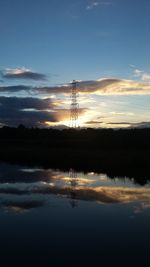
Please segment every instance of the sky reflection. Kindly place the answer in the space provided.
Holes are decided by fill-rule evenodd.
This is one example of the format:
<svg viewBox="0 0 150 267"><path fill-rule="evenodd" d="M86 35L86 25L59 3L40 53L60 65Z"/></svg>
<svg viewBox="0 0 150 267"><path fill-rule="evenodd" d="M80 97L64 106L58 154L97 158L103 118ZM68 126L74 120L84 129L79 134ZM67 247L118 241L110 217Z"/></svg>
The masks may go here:
<svg viewBox="0 0 150 267"><path fill-rule="evenodd" d="M113 179L109 178L106 174L96 174L92 172L86 174L78 173L71 169L69 172L63 172L58 170L35 168L26 168L15 165L1 164L0 165L0 209L4 209L11 212L20 213L37 209L41 207L48 206L50 202L49 198L52 196L68 199L72 199L75 205L75 201L90 201L101 204L121 204L136 203L134 210L135 213L141 212L150 208L150 184L148 183L143 186L134 183L134 179L124 178L119 178L117 177Z"/></svg>

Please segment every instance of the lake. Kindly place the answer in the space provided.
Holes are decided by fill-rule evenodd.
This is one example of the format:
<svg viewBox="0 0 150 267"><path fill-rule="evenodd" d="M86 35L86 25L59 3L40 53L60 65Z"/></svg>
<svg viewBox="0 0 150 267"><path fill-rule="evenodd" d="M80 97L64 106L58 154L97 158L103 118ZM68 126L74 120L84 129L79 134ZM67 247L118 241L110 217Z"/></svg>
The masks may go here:
<svg viewBox="0 0 150 267"><path fill-rule="evenodd" d="M68 266L72 267L79 266L148 266L149 259L150 239L150 185L149 178L142 185L132 178L124 177L114 177L113 179L102 173L80 173L71 168L67 173L60 170L46 169L38 167L32 167L13 165L1 162L0 168L0 244L1 266Z"/></svg>

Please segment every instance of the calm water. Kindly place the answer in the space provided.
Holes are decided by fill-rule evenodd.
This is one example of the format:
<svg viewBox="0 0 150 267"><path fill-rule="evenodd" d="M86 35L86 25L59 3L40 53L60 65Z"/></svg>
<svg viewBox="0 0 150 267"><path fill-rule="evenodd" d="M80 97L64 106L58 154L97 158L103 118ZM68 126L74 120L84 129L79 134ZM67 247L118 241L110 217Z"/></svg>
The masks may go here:
<svg viewBox="0 0 150 267"><path fill-rule="evenodd" d="M142 186L131 179L118 177L111 179L105 174L85 173L77 173L73 170L66 172L50 169L46 170L39 168L28 168L23 166L11 165L0 163L0 258L1 266L90 266L149 266L150 234L150 183L148 182Z"/></svg>

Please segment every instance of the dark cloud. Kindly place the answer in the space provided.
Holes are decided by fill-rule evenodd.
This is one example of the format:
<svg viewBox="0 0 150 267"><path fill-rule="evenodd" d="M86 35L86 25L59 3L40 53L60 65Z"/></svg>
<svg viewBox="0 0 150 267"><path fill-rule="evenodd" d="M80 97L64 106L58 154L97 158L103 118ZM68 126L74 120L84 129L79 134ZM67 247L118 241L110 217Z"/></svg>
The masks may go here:
<svg viewBox="0 0 150 267"><path fill-rule="evenodd" d="M17 85L15 86L0 86L0 94L1 92L6 93L14 93L22 91L24 91L28 92L32 90L32 87L30 86L21 85Z"/></svg>
<svg viewBox="0 0 150 267"><path fill-rule="evenodd" d="M20 183L25 183L27 184L41 182L50 182L51 179L53 175L53 173L51 170L37 169L32 169L31 172L29 168L20 168L20 166L3 163L1 161L0 166L0 185L2 184L9 183L13 184Z"/></svg>
<svg viewBox="0 0 150 267"><path fill-rule="evenodd" d="M1 203L0 204L0 208L3 208L13 212L20 213L21 213L37 208L43 207L45 203L44 202L44 201L37 200L19 201L12 200L8 201L4 201Z"/></svg>
<svg viewBox="0 0 150 267"><path fill-rule="evenodd" d="M109 125L131 125L132 123L129 122L107 122L106 124L109 124ZM134 124L134 123L133 123Z"/></svg>
<svg viewBox="0 0 150 267"><path fill-rule="evenodd" d="M7 107L5 108L11 107L11 109L17 109L21 110L25 109L29 109L44 110L54 108L54 102L49 98L44 99L29 97L24 98L12 97L5 97L1 96L0 99L0 106Z"/></svg>
<svg viewBox="0 0 150 267"><path fill-rule="evenodd" d="M10 127L15 127L21 124L25 125L27 127L44 127L45 125L45 121L53 122L57 122L56 116L55 112L39 111L28 111L16 110L12 110L10 107L7 111L6 107L5 109L2 109L0 106L0 113L1 111L0 118L0 123L3 125L12 126Z"/></svg>
<svg viewBox="0 0 150 267"><path fill-rule="evenodd" d="M108 85L119 82L121 80L113 79L103 79L105 80L97 81L81 81L77 82L77 90L81 93L91 93L95 92L100 89L102 89L104 90ZM52 93L56 94L61 93L70 93L71 91L72 84L71 83L69 84L60 86L50 87L36 87L35 90L39 92L37 93Z"/></svg>
<svg viewBox="0 0 150 267"><path fill-rule="evenodd" d="M145 88L150 90L150 84L144 84L126 80L116 79L100 79L102 80L81 81L77 82L77 88L78 92L88 94L88 93L95 94L122 94L134 94L141 93L146 94L150 93L148 90L144 91ZM42 94L43 93L47 94L52 93L56 94L61 93L70 93L71 91L72 84L71 83L66 85L53 87L38 87L34 88L37 92Z"/></svg>
<svg viewBox="0 0 150 267"><path fill-rule="evenodd" d="M98 201L102 203L128 203L136 201L141 201L150 200L150 189L148 188L142 187L144 188L140 188L132 187L134 188L126 187L119 187L115 186L111 187L107 187L106 191L106 186L102 186L94 188L95 187L86 187L82 186L74 188L68 186L62 187L55 186L55 185L51 186L48 184L44 184L46 185L31 187L27 187L23 189L16 188L9 186L3 187L5 188L0 188L0 194L9 194L21 196L22 195L34 196L37 195L47 195L51 194L71 197L73 192L73 194L76 199L88 201ZM25 204L21 204L26 207L26 202ZM31 207L35 207L35 205L31 205ZM5 206L8 206L6 202Z"/></svg>
<svg viewBox="0 0 150 267"><path fill-rule="evenodd" d="M141 122L137 123L133 123L129 124L132 126L130 127L137 128L150 128L150 122Z"/></svg>
<svg viewBox="0 0 150 267"><path fill-rule="evenodd" d="M92 121L88 121L84 123L90 125L95 124L100 124L104 122L100 121L90 120Z"/></svg>
<svg viewBox="0 0 150 267"><path fill-rule="evenodd" d="M21 195L19 196L29 194L29 191L25 189L21 189L16 187L11 187L13 186L9 185L8 186L0 188L0 194L8 194L17 195Z"/></svg>
<svg viewBox="0 0 150 267"><path fill-rule="evenodd" d="M77 82L77 88L78 92L85 94L107 95L139 95L150 94L150 83L144 83L120 79L100 79L102 80L88 81L81 81ZM37 93L42 94L67 94L71 92L72 83L67 85L51 87L35 87L34 89Z"/></svg>
<svg viewBox="0 0 150 267"><path fill-rule="evenodd" d="M40 80L46 80L47 76L41 73L35 72L33 72L33 71L22 68L17 68L19 69L10 69L2 71L1 72L2 77L4 78L11 79L23 79Z"/></svg>
<svg viewBox="0 0 150 267"><path fill-rule="evenodd" d="M4 125L14 126L18 126L19 124L23 124L28 127L37 127L44 126L45 121L57 122L56 116L56 114L54 111L54 106L55 106L51 101L50 99L27 98L8 97L0 97L0 123ZM50 111L46 110L49 109Z"/></svg>
<svg viewBox="0 0 150 267"><path fill-rule="evenodd" d="M116 125L118 127L124 125L129 127L127 128L150 128L150 122L141 122L137 123L131 122L109 122L106 124L111 125Z"/></svg>
<svg viewBox="0 0 150 267"><path fill-rule="evenodd" d="M71 84L69 87L69 85L67 86L62 86L46 87L47 86L43 87L34 87L35 92L41 94L62 94L71 92Z"/></svg>
<svg viewBox="0 0 150 267"><path fill-rule="evenodd" d="M100 79L102 80L92 81L81 81L77 82L77 86L78 92L85 94L107 95L145 95L150 94L150 83L145 83L126 80L116 79ZM35 94L70 94L72 85L70 82L70 84L59 86L35 86L37 87L20 85L16 86L0 86L0 92L13 92L24 91Z"/></svg>
<svg viewBox="0 0 150 267"><path fill-rule="evenodd" d="M3 93L15 93L19 92L24 91L28 93L37 94L52 94L57 93L55 94L61 93L59 94L63 93L67 93L69 92L71 87L67 86L68 87L64 86L58 87L59 86L53 87L37 87L22 85L11 85L13 86L9 85L11 86L0 86L0 92Z"/></svg>
<svg viewBox="0 0 150 267"><path fill-rule="evenodd" d="M68 109L58 109L57 106L57 100L56 102L49 98L43 99L29 97L24 98L14 97L6 97L2 96L1 98L0 96L0 124L14 127L20 125L18 124L23 124L27 127L47 127L49 126L44 123L47 122L57 122L65 120L69 118L70 118L70 110ZM80 114L84 113L87 109L79 109L79 114Z"/></svg>

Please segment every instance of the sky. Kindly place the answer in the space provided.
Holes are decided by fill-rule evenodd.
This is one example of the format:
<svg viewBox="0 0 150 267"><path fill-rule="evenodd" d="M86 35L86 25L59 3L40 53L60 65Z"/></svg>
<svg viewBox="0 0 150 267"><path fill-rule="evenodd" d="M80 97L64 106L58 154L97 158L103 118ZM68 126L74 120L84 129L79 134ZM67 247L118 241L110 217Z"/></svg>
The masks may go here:
<svg viewBox="0 0 150 267"><path fill-rule="evenodd" d="M0 0L0 125L16 126L23 124L28 127L44 127L64 125L70 126L71 80L77 80L79 111L79 125L86 127L104 127L108 128L125 127L150 127L150 50L150 37L149 33L150 21L150 0L39 0Z"/></svg>

